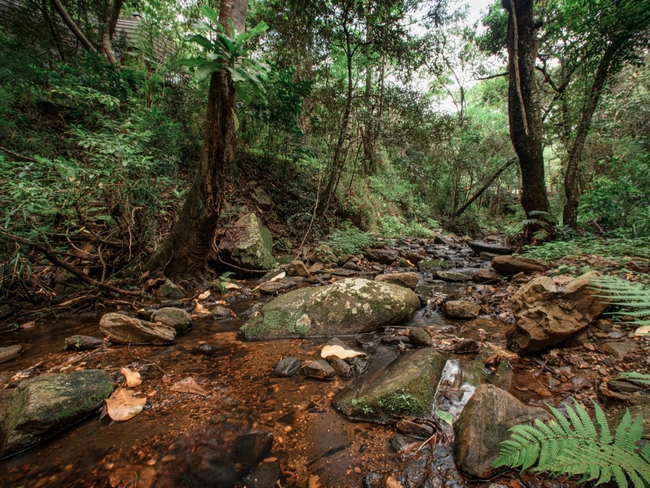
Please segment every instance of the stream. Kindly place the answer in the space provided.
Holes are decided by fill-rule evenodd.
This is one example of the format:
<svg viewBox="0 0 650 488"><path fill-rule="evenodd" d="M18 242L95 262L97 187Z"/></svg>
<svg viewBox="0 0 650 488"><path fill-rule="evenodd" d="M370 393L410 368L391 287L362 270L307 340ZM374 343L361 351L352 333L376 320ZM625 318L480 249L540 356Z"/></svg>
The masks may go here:
<svg viewBox="0 0 650 488"><path fill-rule="evenodd" d="M474 483L464 478L455 468L450 446L439 443L435 447L418 440L418 449L394 451L395 426L347 421L330 406L332 398L367 375L379 374L401 354L396 346L379 340L413 326L429 328L435 347L445 353L447 359L431 411L445 411L456 419L477 385L488 382L503 388L529 404L541 405L558 401L531 393L546 378L516 373L504 362L494 374L482 364L491 351L486 347L478 354L460 355L449 352L460 337L504 346L504 333L509 324L485 317L467 321L448 321L431 307L420 309L410 321L375 333L340 338L349 346L369 353L370 367L360 378L319 381L299 375L285 379L269 375L279 360L292 355L304 361L317 358L326 338L243 342L237 331L247 319L253 306L260 302L242 296L228 304L237 317L219 321L210 316L196 320L192 329L171 346L112 346L84 352L63 351L64 339L77 333L99 337L98 317L79 317L55 320L37 320L33 327L0 335L0 346L22 343L26 349L18 359L0 365L0 375L9 378L21 371L62 372L94 368L106 369L115 379L124 365L140 372L144 381L137 389L148 397L144 412L127 422L114 422L98 413L28 451L0 461L0 487L188 487L271 486L280 470L282 486L317 487L384 486L372 484L373 476L380 477L390 472L406 487L497 487L508 486L514 475L504 475L497 481ZM463 296L469 284L427 280L422 274L417 291L424 297ZM170 384L190 376L207 392L206 396L170 391ZM242 478L263 460L256 482ZM528 481L529 486L567 486L546 480ZM264 484L263 477L268 476L271 484Z"/></svg>

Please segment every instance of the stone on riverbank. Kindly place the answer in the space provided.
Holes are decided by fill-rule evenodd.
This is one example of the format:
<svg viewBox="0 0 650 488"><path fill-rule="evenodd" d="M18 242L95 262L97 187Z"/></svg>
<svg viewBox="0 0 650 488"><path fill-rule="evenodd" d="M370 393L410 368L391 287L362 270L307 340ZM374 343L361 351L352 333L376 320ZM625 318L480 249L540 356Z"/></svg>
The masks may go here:
<svg viewBox="0 0 650 488"><path fill-rule="evenodd" d="M0 348L0 363L4 363L12 360L18 357L22 351L23 347L19 343L14 345L8 346Z"/></svg>
<svg viewBox="0 0 650 488"><path fill-rule="evenodd" d="M403 321L411 317L416 310L420 308L420 302L416 294L405 288L396 285L358 278L342 279L328 286L312 288L302 288L285 294L266 304L255 317L251 318L240 330L246 339L262 339L303 336L336 335L354 334L372 331L385 326Z"/></svg>
<svg viewBox="0 0 650 488"><path fill-rule="evenodd" d="M405 354L392 363L386 370L362 386L360 392L356 388L344 392L338 397L333 400L333 406L344 415L349 418L385 422L395 418L395 416L406 415L418 417L426 415L434 396L436 387L440 379L445 360L441 354L432 349L421 349L416 352Z"/></svg>
<svg viewBox="0 0 650 488"><path fill-rule="evenodd" d="M545 410L538 407L528 407L513 396L501 389L491 385L484 384L478 387L466 405L454 426L455 437L454 448L454 455L456 464L460 470L476 478L483 479L492 478L497 472L491 465L498 455L500 443L509 437L508 429L517 424L526 423L531 423L536 419L545 420L549 418Z"/></svg>
<svg viewBox="0 0 650 488"><path fill-rule="evenodd" d="M23 381L13 390L4 390L0 408L0 456L10 455L28 448L67 428L99 408L112 392L113 388L109 375L104 370L84 370L66 374L46 374ZM7 443L2 451L4 437Z"/></svg>
<svg viewBox="0 0 650 488"><path fill-rule="evenodd" d="M247 270L269 270L277 267L277 263L272 254L273 239L270 231L264 227L258 217L253 213L243 216L237 221L229 233L231 237L222 239L219 245L220 250L224 254L225 260Z"/></svg>
<svg viewBox="0 0 650 488"><path fill-rule="evenodd" d="M495 271L504 275L513 275L522 272L526 274L530 274L536 272L543 272L548 268L548 264L546 261L539 259L528 258L517 256L499 256L492 259L491 264L492 267Z"/></svg>
<svg viewBox="0 0 650 488"><path fill-rule="evenodd" d="M530 354L549 348L566 340L582 331L605 310L611 300L599 296L599 290L591 286L592 280L599 274L590 272L571 281L563 287L556 285L552 278L545 276L536 277L515 293L510 300L516 323L507 333L507 338L513 351L523 354Z"/></svg>
<svg viewBox="0 0 650 488"><path fill-rule="evenodd" d="M173 328L163 325L159 325L117 313L108 313L103 316L100 321L100 329L110 342L117 344L167 344L175 341L176 337L176 332Z"/></svg>
<svg viewBox="0 0 650 488"><path fill-rule="evenodd" d="M474 319L478 317L481 309L480 305L468 301L460 300L451 300L453 301L448 301L443 304L443 312L448 318L459 319Z"/></svg>

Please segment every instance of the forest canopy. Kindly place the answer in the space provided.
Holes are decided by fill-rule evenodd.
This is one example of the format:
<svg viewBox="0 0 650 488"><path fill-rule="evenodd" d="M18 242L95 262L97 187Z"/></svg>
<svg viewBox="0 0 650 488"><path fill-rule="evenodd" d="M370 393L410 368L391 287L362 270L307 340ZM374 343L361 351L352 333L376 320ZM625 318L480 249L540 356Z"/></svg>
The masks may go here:
<svg viewBox="0 0 650 488"><path fill-rule="evenodd" d="M280 251L325 240L336 228L388 237L427 236L439 228L469 236L500 234L520 243L585 236L640 239L650 236L650 9L645 0L502 0L477 9L475 2L402 0L240 1L231 4L132 0L68 1L0 0L0 202L3 210L0 234L0 284L4 294L11 288L35 300L29 284L43 259L56 263L73 256L85 259L81 271L95 283L106 283L157 271L172 276L201 274L220 259L215 245L237 216L242 194L260 187L272 197L273 209L262 213Z"/></svg>

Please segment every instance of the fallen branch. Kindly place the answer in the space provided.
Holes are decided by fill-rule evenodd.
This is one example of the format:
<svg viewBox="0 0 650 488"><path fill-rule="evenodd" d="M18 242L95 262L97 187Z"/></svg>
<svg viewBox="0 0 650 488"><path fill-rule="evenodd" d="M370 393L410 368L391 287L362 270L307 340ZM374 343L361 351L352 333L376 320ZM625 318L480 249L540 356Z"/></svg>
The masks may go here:
<svg viewBox="0 0 650 488"><path fill-rule="evenodd" d="M54 252L38 244L33 244L34 249L43 254L51 263L68 271L73 274L82 281L89 284L112 291L119 294L130 296L140 296L142 292L138 291L124 290L109 284L97 281L91 278L74 266L70 264L60 260Z"/></svg>
<svg viewBox="0 0 650 488"><path fill-rule="evenodd" d="M484 192L489 188L492 184L501 174L504 171L518 160L517 156L510 159L492 175L486 183L457 211L454 217L458 217Z"/></svg>

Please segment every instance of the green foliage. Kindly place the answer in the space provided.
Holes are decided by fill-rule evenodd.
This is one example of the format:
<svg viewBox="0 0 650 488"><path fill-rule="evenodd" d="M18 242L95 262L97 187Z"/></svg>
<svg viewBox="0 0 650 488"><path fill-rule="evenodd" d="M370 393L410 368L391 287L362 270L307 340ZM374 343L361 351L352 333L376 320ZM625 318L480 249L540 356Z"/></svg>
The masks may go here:
<svg viewBox="0 0 650 488"><path fill-rule="evenodd" d="M217 13L211 8L204 5L201 9L207 20L195 24L195 28L208 34L195 34L188 39L205 49L205 57L188 58L185 62L187 66L196 68L195 75L199 81L204 80L212 74L221 71L227 71L231 76L236 88L238 97L246 104L255 96L264 97L265 91L263 83L266 79L270 68L267 64L256 60L250 57L251 45L250 40L268 30L268 25L262 21L249 31L237 33L229 20L230 36L226 32L224 27L219 23Z"/></svg>
<svg viewBox="0 0 650 488"><path fill-rule="evenodd" d="M233 275L236 273L229 271L227 271L220 275L218 279L215 281L215 285L220 289L221 294L225 294L227 291L226 284L231 281L229 277Z"/></svg>
<svg viewBox="0 0 650 488"><path fill-rule="evenodd" d="M621 379L628 380L632 382L641 384L645 386L650 386L650 374L645 373L631 372L622 372L614 379Z"/></svg>
<svg viewBox="0 0 650 488"><path fill-rule="evenodd" d="M637 445L641 438L643 428L641 415L634 422L627 410L612 436L606 417L601 407L594 403L596 422L592 420L583 406L575 401L575 409L566 404L568 419L555 408L550 407L555 419L546 424L538 419L533 426L521 424L511 428L511 438L502 442L499 454L492 466L519 468L523 471L529 469L534 473L546 472L556 475L582 476L581 481L597 480L596 485L614 480L620 488L627 488L629 479L636 488L643 488L650 480L650 444L641 449Z"/></svg>
<svg viewBox="0 0 650 488"><path fill-rule="evenodd" d="M612 304L622 308L618 311L612 313L615 315L628 315L636 318L632 323L638 325L646 325L650 324L650 288L642 283L636 283L621 279L615 276L599 276L594 281L594 286L598 288L605 296L613 300Z"/></svg>
<svg viewBox="0 0 650 488"><path fill-rule="evenodd" d="M327 239L326 244L331 247L335 254L339 255L348 254L354 255L373 244L376 240L375 236L371 233L362 231L347 222L343 228L334 230Z"/></svg>
<svg viewBox="0 0 650 488"><path fill-rule="evenodd" d="M404 222L403 219L398 216L385 216L380 219L381 228L381 232L384 237L402 237L406 236L417 237L429 237L433 235L432 231L419 222L411 221ZM437 224L434 220L430 222Z"/></svg>
<svg viewBox="0 0 650 488"><path fill-rule="evenodd" d="M586 236L588 237L579 237L566 241L558 241L548 242L538 246L524 246L522 254L528 257L543 259L551 261L566 257L571 257L592 255L610 258L616 258L637 256L650 259L650 252L647 239L606 238L600 237Z"/></svg>

